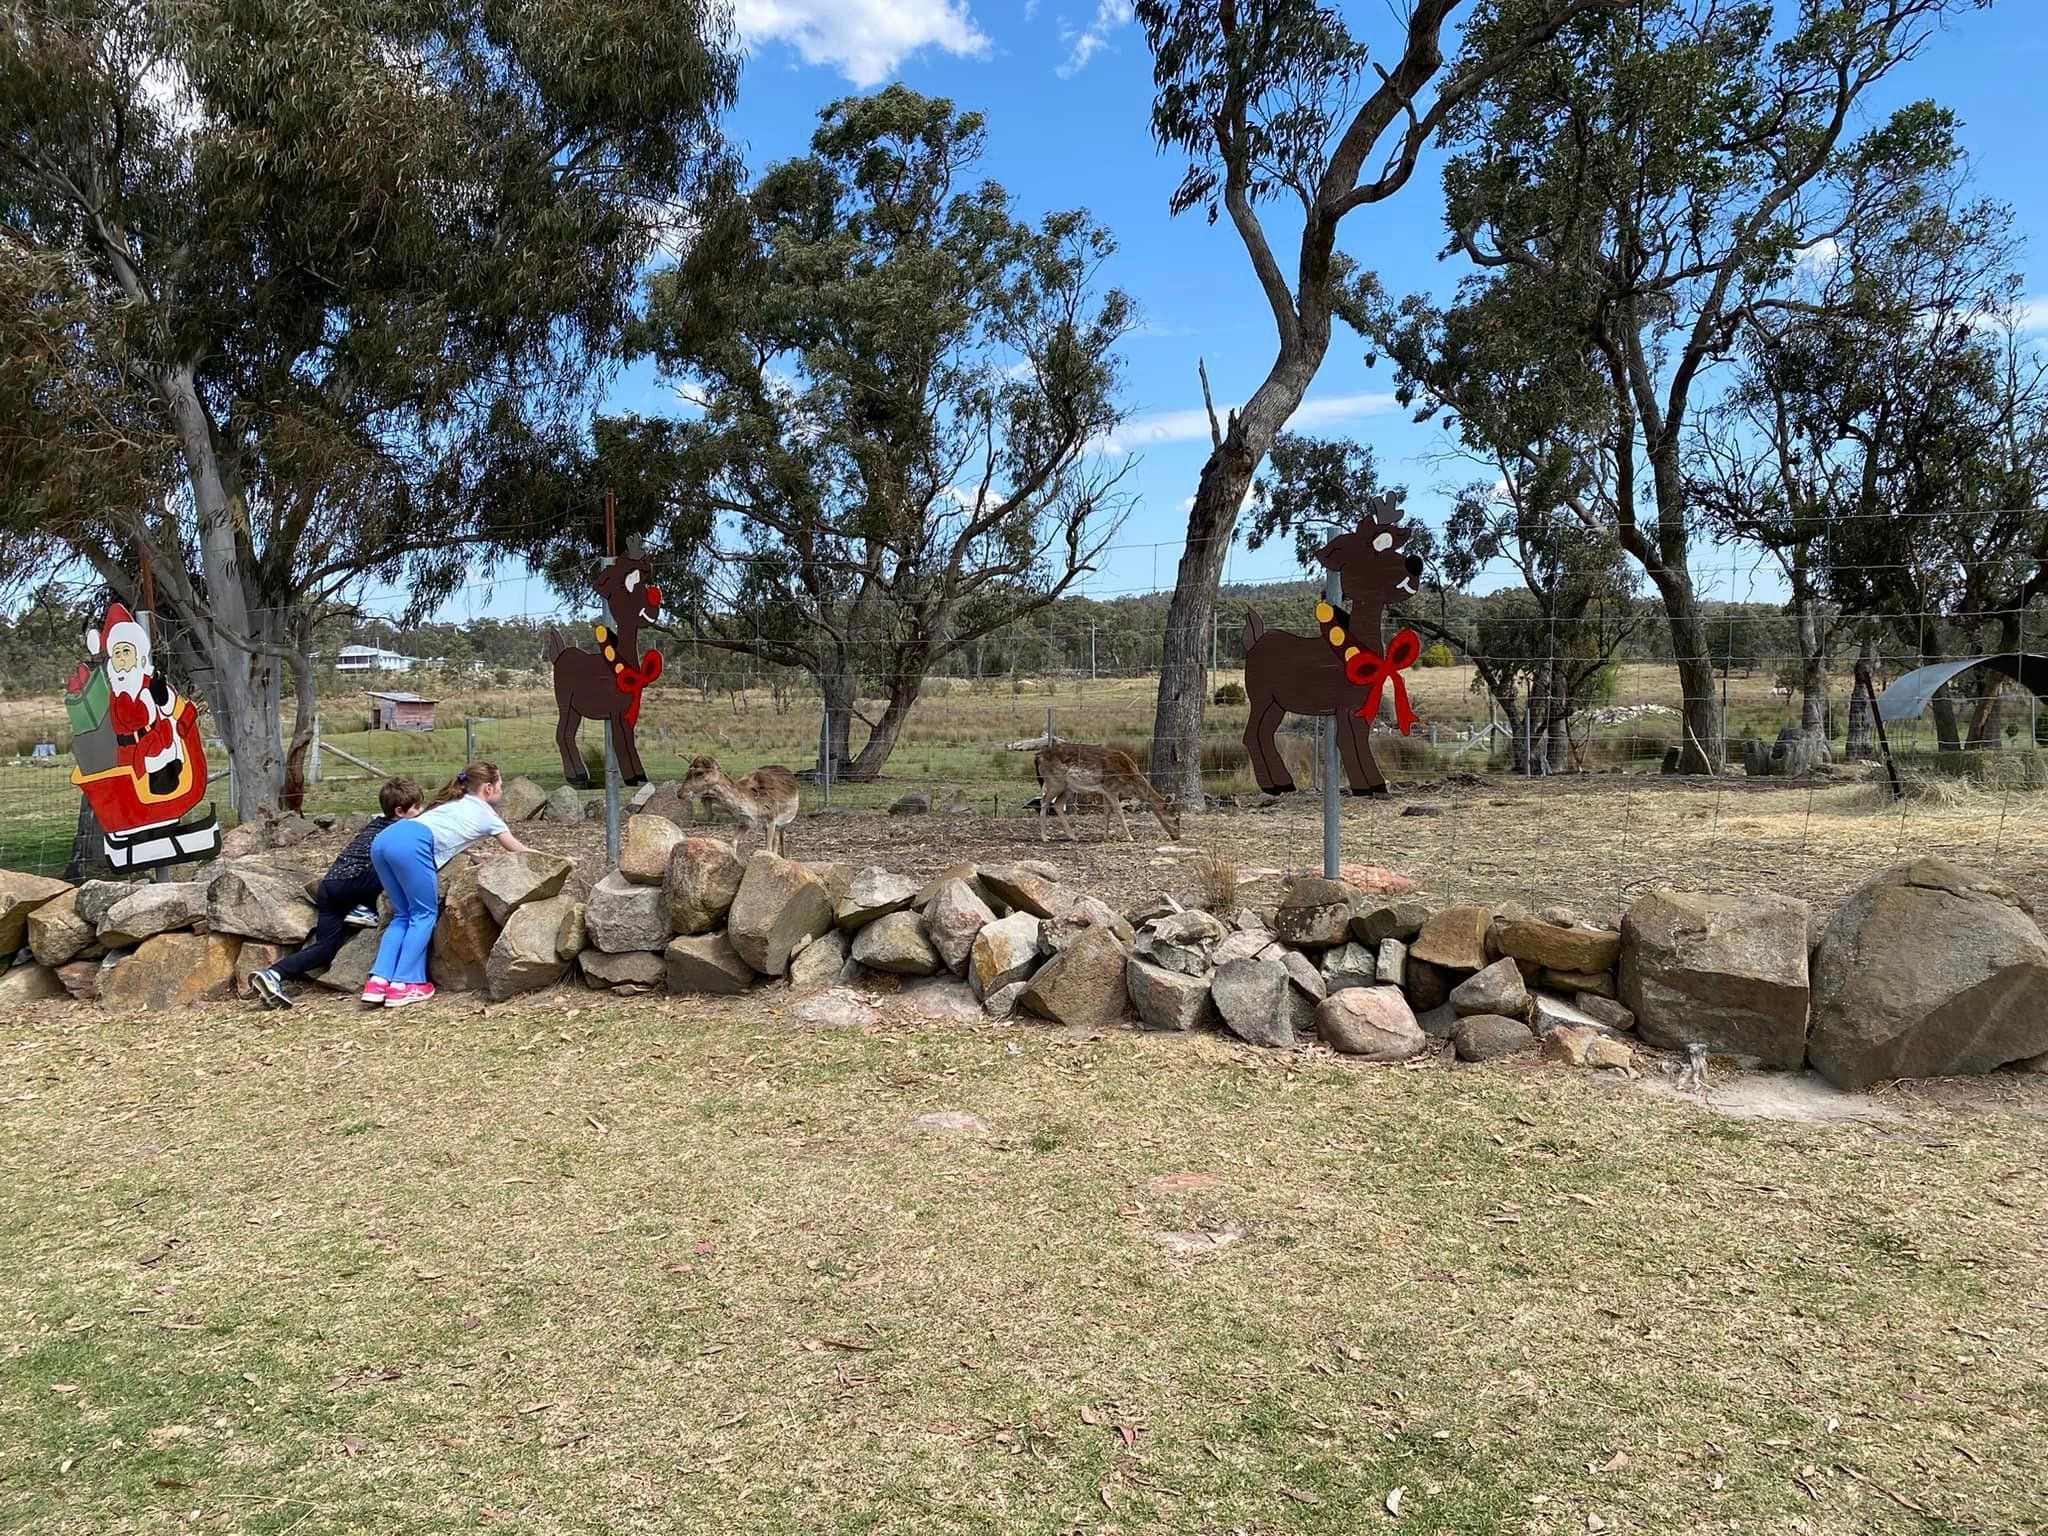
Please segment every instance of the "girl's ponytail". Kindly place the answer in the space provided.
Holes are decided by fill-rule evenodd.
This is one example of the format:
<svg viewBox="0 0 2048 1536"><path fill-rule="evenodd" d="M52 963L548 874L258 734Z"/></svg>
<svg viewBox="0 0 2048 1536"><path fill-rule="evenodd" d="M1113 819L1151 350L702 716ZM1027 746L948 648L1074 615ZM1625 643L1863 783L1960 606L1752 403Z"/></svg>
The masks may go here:
<svg viewBox="0 0 2048 1536"><path fill-rule="evenodd" d="M453 801L479 788L500 782L500 772L494 764L480 761L469 764L442 787L428 804L430 808Z"/></svg>

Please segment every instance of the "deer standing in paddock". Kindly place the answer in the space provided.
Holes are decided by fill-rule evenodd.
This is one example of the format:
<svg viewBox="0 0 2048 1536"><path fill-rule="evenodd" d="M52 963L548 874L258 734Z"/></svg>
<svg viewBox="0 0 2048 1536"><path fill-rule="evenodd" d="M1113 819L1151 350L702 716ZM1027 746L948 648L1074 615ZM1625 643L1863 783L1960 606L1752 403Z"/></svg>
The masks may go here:
<svg viewBox="0 0 2048 1536"><path fill-rule="evenodd" d="M1143 801L1170 839L1177 841L1182 833L1178 814L1171 801L1154 789L1129 755L1114 749L1071 743L1059 743L1039 751L1034 761L1040 785L1040 838L1047 841L1047 816L1055 804L1072 840L1079 842L1078 830L1066 807L1067 797L1078 794L1100 794L1105 802L1105 825L1112 816L1130 841L1136 841L1120 802L1126 792Z"/></svg>
<svg viewBox="0 0 2048 1536"><path fill-rule="evenodd" d="M726 774L712 756L692 757L678 791L686 805L700 798L742 821L749 832L764 833L767 851L780 855L782 846L782 829L797 817L800 802L798 781L791 771L779 765L766 765L736 779Z"/></svg>

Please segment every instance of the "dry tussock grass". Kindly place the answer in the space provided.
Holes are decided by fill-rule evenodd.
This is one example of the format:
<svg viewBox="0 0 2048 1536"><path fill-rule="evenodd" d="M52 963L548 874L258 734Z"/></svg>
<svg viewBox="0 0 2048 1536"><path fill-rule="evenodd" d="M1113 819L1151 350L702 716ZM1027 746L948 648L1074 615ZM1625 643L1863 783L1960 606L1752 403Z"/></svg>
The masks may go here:
<svg viewBox="0 0 2048 1536"><path fill-rule="evenodd" d="M58 1009L11 1022L0 1050L0 1158L12 1199L0 1226L0 1526L54 1536L166 1531L865 1532L1660 1532L2007 1532L2037 1522L2048 1468L2042 1103L2008 1083L1881 1128L1737 1124L1560 1070L1359 1070L1320 1056L1269 1057L1210 1039L1080 1038L1032 1025L924 1028L896 1014L875 1033L803 1032L773 998L706 1004L550 998L522 1007L109 1019ZM986 1135L918 1133L913 1117L947 1108L981 1115ZM1209 1258L1174 1259L1158 1233L1208 1233Z"/></svg>

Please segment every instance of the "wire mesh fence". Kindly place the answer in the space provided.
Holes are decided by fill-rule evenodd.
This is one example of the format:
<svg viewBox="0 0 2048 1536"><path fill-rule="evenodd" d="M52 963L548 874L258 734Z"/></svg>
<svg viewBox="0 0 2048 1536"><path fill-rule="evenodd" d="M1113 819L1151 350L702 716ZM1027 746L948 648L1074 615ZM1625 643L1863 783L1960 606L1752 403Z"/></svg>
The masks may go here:
<svg viewBox="0 0 2048 1536"><path fill-rule="evenodd" d="M644 697L637 742L652 782L679 779L694 756L711 755L734 774L775 762L800 773L805 808L882 809L907 795L1026 840L1037 789L1032 748L1049 737L1121 748L1143 766L1152 752L1158 634L1056 607L953 655L925 678L879 773L823 758L825 701L810 675L685 638L660 637L666 671ZM1597 882L1618 896L1657 878L1669 836L1703 839L1750 881L1830 856L1815 832L1816 783L1789 786L1767 813L1727 798L1747 787L1739 774L1691 787L1678 830L1646 796L1684 731L1677 670L1655 654L1613 662L1549 741L1499 708L1469 662L1434 654L1406 676L1419 724L1410 736L1375 730L1375 756L1398 790L1428 792L1454 774L1553 769L1581 787L1552 840L1560 858L1596 831L1614 845L1597 859ZM381 778L402 773L433 791L474 759L552 789L568 781L541 639L549 622L578 637L591 622L544 595L521 610L500 584L484 595L503 634L494 655L440 660L399 650L318 669L317 748L305 759L305 810L314 816L372 809ZM2043 857L2048 716L2031 694L1991 690L1955 703L1979 749L1943 752L1931 717L1892 727L1895 756L1957 790L1867 806L1853 834L1871 848ZM80 657L55 633L0 656L0 867L57 874L70 864L81 828L61 679ZM1740 766L1746 742L1768 743L1801 724L1800 655L1734 634L1753 615L1729 609L1715 678L1722 733L1711 754ZM1202 730L1182 747L1196 758L1210 809L1249 808L1260 800L1244 745L1242 602L1226 599L1214 624ZM1227 845L1247 866L1319 869L1323 836L1313 808L1323 776L1315 721L1290 718L1280 737L1281 753L1301 790L1282 814L1224 838L1214 817L1188 823L1187 843ZM1425 839L1348 810L1341 852L1345 861L1401 863L1405 849L1429 846L1431 859L1484 864L1478 849ZM884 708L875 696L893 649L855 635L849 649L862 677L849 737L856 752ZM1838 760L1848 753L1853 656L1840 654L1825 667L1821 728ZM1579 646L1570 622L1558 620L1540 656L1494 658L1522 677ZM576 745L594 798L604 779L601 728L587 723ZM1900 637L1914 621L1893 616L1880 665L1887 677L1919 661ZM1269 623L1305 629L1286 605L1313 606L1313 587L1266 600ZM216 803L231 821L230 765L209 728ZM1755 588L1732 567L1708 601L1756 605ZM2027 642L2040 650L2040 614L2027 614ZM280 731L290 735L297 700L285 697ZM935 840L972 838L956 821Z"/></svg>

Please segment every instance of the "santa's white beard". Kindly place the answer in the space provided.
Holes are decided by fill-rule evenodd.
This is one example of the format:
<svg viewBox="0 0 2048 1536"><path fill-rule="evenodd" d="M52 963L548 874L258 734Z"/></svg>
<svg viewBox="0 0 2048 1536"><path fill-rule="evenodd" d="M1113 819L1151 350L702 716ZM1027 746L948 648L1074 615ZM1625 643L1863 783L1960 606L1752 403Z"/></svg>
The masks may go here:
<svg viewBox="0 0 2048 1536"><path fill-rule="evenodd" d="M112 691L125 697L136 698L141 695L146 676L145 671L140 667L123 672L108 667L108 682Z"/></svg>

